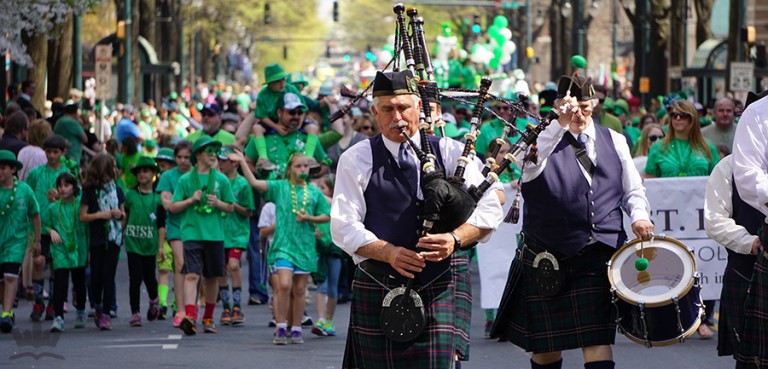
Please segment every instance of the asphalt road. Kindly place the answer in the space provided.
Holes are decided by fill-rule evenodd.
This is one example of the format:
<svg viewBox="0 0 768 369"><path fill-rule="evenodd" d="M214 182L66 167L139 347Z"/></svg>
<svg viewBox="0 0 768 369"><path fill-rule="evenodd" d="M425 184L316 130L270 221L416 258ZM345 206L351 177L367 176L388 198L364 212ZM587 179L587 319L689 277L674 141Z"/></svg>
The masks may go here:
<svg viewBox="0 0 768 369"><path fill-rule="evenodd" d="M118 318L113 321L113 332L99 332L91 320L85 329L73 329L74 312L65 315L65 331L60 334L49 333L51 322L33 323L27 318L32 308L30 302L22 301L17 311L17 325L14 334L0 334L0 368L179 368L287 368L332 369L341 367L350 304L339 305L335 321L338 337L315 337L305 328L305 343L300 345L274 346L271 341L273 329L266 326L271 314L267 306L243 306L247 321L241 327L219 327L217 335L201 334L186 338L181 331L172 327L170 321L144 322L144 327L134 328L128 326L128 278L126 261L122 258L118 272ZM711 340L690 339L684 343L666 347L647 349L619 335L613 351L618 368L635 368L720 369L733 367L733 359L716 355L716 338ZM513 344L483 339L483 313L476 298L473 311L471 360L463 364L463 369L492 368L529 368L529 356ZM564 352L564 368L584 368L580 351ZM473 271L473 286L475 293L479 295L479 279ZM146 294L144 294L142 308L146 305ZM307 309L314 313L314 305ZM217 321L220 310L217 306Z"/></svg>

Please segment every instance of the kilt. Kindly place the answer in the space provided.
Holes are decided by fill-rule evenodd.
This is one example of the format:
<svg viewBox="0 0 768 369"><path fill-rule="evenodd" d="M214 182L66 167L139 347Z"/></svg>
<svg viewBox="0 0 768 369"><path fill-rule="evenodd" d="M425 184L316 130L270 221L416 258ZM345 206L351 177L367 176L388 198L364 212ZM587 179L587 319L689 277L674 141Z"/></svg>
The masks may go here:
<svg viewBox="0 0 768 369"><path fill-rule="evenodd" d="M454 304L454 283L450 271L428 286L420 290L420 286L414 284L414 290L418 291L425 305L426 325L421 335L415 341L403 343L391 341L382 333L380 321L381 307L384 296L389 292L357 267L352 285L353 295L351 305L350 320L342 368L355 369L372 369L431 368L440 369L452 367L457 343L456 333L453 326L456 315ZM402 287L402 284L385 275L371 273L375 278L390 288Z"/></svg>
<svg viewBox="0 0 768 369"><path fill-rule="evenodd" d="M768 367L768 253L762 250L762 254L758 256L747 294L745 305L743 328L741 338L735 358L739 362L751 367L764 368Z"/></svg>
<svg viewBox="0 0 768 369"><path fill-rule="evenodd" d="M517 255L513 261L503 297L491 335L492 337L505 339L529 352L538 353L545 353L592 346L613 344L615 340L616 324L616 311L611 302L610 284L607 274L606 264L614 253L615 249L607 245L599 243L585 247L579 254L566 258L551 251L558 259L562 278L562 288L556 296L548 297L540 295L533 281L533 269L532 264L536 254L543 250L537 242L527 239L519 246Z"/></svg>
<svg viewBox="0 0 768 369"><path fill-rule="evenodd" d="M719 356L727 356L734 355L738 346L738 337L741 337L741 332L743 325L744 308L750 281L748 276L744 276L732 268L726 268L724 275L720 301L720 306L718 324L718 345L717 347Z"/></svg>
<svg viewBox="0 0 768 369"><path fill-rule="evenodd" d="M454 293L455 316L454 327L457 341L456 346L456 351L460 360L465 361L469 361L470 337L470 330L472 307L472 300L471 277L469 270L469 251L457 251L452 254L451 261L451 271L453 275L453 281L455 286Z"/></svg>

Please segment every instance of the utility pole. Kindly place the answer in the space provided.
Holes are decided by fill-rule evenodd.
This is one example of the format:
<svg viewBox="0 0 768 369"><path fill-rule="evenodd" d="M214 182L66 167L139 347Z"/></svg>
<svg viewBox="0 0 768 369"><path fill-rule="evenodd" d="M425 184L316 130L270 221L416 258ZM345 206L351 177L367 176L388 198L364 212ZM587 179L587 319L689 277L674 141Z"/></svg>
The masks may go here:
<svg viewBox="0 0 768 369"><path fill-rule="evenodd" d="M123 61L121 71L122 76L123 74L122 83L119 88L121 92L120 97L123 103L131 104L133 100L133 90L132 61L132 0L124 0L123 7L123 24L124 28L123 51L122 57Z"/></svg>
<svg viewBox="0 0 768 369"><path fill-rule="evenodd" d="M573 8L574 24L574 43L576 54L584 56L584 0L575 0Z"/></svg>
<svg viewBox="0 0 768 369"><path fill-rule="evenodd" d="M73 25L73 87L83 91L82 74L82 40L81 36L82 30L82 16L78 14L73 14ZM80 105L82 104L82 98L81 100Z"/></svg>

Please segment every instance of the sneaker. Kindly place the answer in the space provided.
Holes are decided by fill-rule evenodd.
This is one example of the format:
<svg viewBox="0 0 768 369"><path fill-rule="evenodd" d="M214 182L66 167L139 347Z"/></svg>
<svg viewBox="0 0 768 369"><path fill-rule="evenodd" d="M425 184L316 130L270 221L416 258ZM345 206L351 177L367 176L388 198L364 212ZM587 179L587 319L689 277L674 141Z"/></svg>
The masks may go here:
<svg viewBox="0 0 768 369"><path fill-rule="evenodd" d="M181 312L177 312L174 316L173 320L173 324L172 322L174 328L180 328L181 323L185 317L185 313Z"/></svg>
<svg viewBox="0 0 768 369"><path fill-rule="evenodd" d="M330 336L336 336L335 326L331 323L333 322L325 322L323 329L329 337Z"/></svg>
<svg viewBox="0 0 768 369"><path fill-rule="evenodd" d="M99 329L102 327L100 326L102 319L102 315L100 311L95 311L94 314L94 322L97 328Z"/></svg>
<svg viewBox="0 0 768 369"><path fill-rule="evenodd" d="M184 316L179 326L180 329L183 330L186 335L195 335L196 333L196 322L192 318L185 316Z"/></svg>
<svg viewBox="0 0 768 369"><path fill-rule="evenodd" d="M55 313L54 308L52 303L49 303L45 310L45 320L53 320L54 318Z"/></svg>
<svg viewBox="0 0 768 369"><path fill-rule="evenodd" d="M274 318L272 318L268 323L268 327L272 328L276 327L276 322Z"/></svg>
<svg viewBox="0 0 768 369"><path fill-rule="evenodd" d="M152 321L157 320L160 314L160 311L157 299L150 301L150 302L146 317L148 321Z"/></svg>
<svg viewBox="0 0 768 369"><path fill-rule="evenodd" d="M62 317L60 316L56 316L53 321L50 331L53 332L62 332L64 329L64 321Z"/></svg>
<svg viewBox="0 0 768 369"><path fill-rule="evenodd" d="M301 326L313 326L314 324L314 323L311 317L310 317L305 313L303 317L301 322Z"/></svg>
<svg viewBox="0 0 768 369"><path fill-rule="evenodd" d="M15 322L15 319L13 315L11 315L0 318L0 332L5 333L9 333L13 330Z"/></svg>
<svg viewBox="0 0 768 369"><path fill-rule="evenodd" d="M158 321L159 320L166 320L167 317L166 316L168 308L167 306L161 306L159 309Z"/></svg>
<svg viewBox="0 0 768 369"><path fill-rule="evenodd" d="M244 323L245 319L244 315L239 307L235 307L233 308L232 317L232 325L239 325Z"/></svg>
<svg viewBox="0 0 768 369"><path fill-rule="evenodd" d="M77 314L74 324L74 328L78 329L83 328L85 327L86 323L86 315L85 311L78 311Z"/></svg>
<svg viewBox="0 0 768 369"><path fill-rule="evenodd" d="M250 297L248 301L248 305L263 305L264 303L261 299L254 297Z"/></svg>
<svg viewBox="0 0 768 369"><path fill-rule="evenodd" d="M139 313L133 313L129 321L129 325L132 327L141 327L142 325L141 317Z"/></svg>
<svg viewBox="0 0 768 369"><path fill-rule="evenodd" d="M117 314L116 310L110 310L109 315L110 318L112 319L117 318Z"/></svg>
<svg viewBox="0 0 768 369"><path fill-rule="evenodd" d="M312 328L311 333L316 335L319 336L328 336L327 332L324 329L324 322L317 322Z"/></svg>
<svg viewBox="0 0 768 369"><path fill-rule="evenodd" d="M275 331L275 335L273 339L273 344L278 345L286 345L288 341L287 336L287 330L284 328L279 328Z"/></svg>
<svg viewBox="0 0 768 369"><path fill-rule="evenodd" d="M40 322L42 319L43 313L45 309L43 304L36 303L33 305L33 309L30 315L30 319L34 322Z"/></svg>
<svg viewBox="0 0 768 369"><path fill-rule="evenodd" d="M212 318L205 318L203 319L204 333L209 333L213 334L217 333L217 329L215 323L214 323Z"/></svg>
<svg viewBox="0 0 768 369"><path fill-rule="evenodd" d="M304 342L301 331L297 331L293 330L291 332L290 343L293 344L303 344Z"/></svg>
<svg viewBox="0 0 768 369"><path fill-rule="evenodd" d="M229 309L224 309L221 314L220 323L220 325L224 326L231 325L232 323L232 315Z"/></svg>
<svg viewBox="0 0 768 369"><path fill-rule="evenodd" d="M106 315L102 315L100 319L99 320L99 329L103 331L110 331L112 330L112 326L111 319L110 317Z"/></svg>

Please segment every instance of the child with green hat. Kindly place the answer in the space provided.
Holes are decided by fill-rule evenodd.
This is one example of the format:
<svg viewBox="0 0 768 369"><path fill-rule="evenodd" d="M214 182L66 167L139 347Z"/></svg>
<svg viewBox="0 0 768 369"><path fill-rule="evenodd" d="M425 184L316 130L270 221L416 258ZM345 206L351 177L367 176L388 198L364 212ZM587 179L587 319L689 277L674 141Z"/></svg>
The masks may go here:
<svg viewBox="0 0 768 369"><path fill-rule="evenodd" d="M158 296L160 307L160 311L159 320L165 320L167 311L167 296L169 291L170 273L174 272L174 262L173 251L168 238L168 230L166 226L166 240L161 247L163 252L158 252L157 258L158 274ZM161 148L158 152L154 159L159 169L157 174L158 180L157 192L161 197L160 184L161 180L164 173L176 168L176 161L173 148Z"/></svg>
<svg viewBox="0 0 768 369"><path fill-rule="evenodd" d="M22 168L22 164L10 150L0 150L0 273L4 274L0 290L3 294L3 307L0 319L0 333L10 333L13 329L15 322L13 307L17 291L17 280L27 247L29 230L31 224L34 240L34 257L38 256L40 252L40 241L41 221L38 204L31 188L25 183L15 178L15 173Z"/></svg>
<svg viewBox="0 0 768 369"><path fill-rule="evenodd" d="M150 301L147 313L147 320L152 321L156 320L160 314L158 298L158 287L155 271L157 258L164 259L162 246L165 242L166 235L165 228L165 214L159 194L154 191L154 181L159 169L152 158L142 155L131 170L137 179L137 186L126 193L124 228L125 241L129 272L129 293L132 316L129 321L129 325L134 327L142 325L140 311L140 288L143 281L147 290Z"/></svg>

